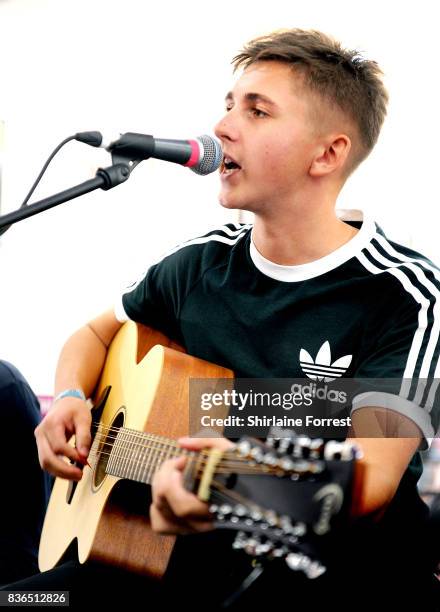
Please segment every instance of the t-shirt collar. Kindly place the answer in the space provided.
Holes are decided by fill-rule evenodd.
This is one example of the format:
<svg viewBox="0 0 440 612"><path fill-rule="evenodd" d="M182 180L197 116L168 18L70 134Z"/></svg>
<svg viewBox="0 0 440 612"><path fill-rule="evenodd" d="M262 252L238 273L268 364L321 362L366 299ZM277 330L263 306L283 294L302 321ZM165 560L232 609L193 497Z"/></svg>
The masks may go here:
<svg viewBox="0 0 440 612"><path fill-rule="evenodd" d="M289 266L277 264L263 257L255 247L251 232L250 249L250 255L254 264L260 272L273 279L284 282L296 282L310 279L326 273L339 266L360 253L371 241L377 229L374 220L369 218L360 210L341 210L336 210L338 218L344 221L351 222L356 226L361 223L360 229L355 236L346 243L331 253L317 260L304 264Z"/></svg>

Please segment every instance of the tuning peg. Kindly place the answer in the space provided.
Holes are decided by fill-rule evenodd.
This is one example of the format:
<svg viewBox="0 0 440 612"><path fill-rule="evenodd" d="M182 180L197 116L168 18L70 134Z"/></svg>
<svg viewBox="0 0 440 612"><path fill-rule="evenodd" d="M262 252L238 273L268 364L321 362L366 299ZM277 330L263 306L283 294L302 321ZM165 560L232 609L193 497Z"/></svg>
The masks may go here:
<svg viewBox="0 0 440 612"><path fill-rule="evenodd" d="M282 547L275 548L272 550L271 555L272 557L277 558L282 558L286 556L289 552L289 550L284 546L280 546Z"/></svg>
<svg viewBox="0 0 440 612"><path fill-rule="evenodd" d="M278 466L284 471L289 472L294 470L295 468L295 464L291 457L287 456L284 456L278 460Z"/></svg>
<svg viewBox="0 0 440 612"><path fill-rule="evenodd" d="M216 504L211 504L209 507L209 511L217 517L215 518L219 521L223 521L227 516L232 514L232 506L228 504L222 504L220 507Z"/></svg>
<svg viewBox="0 0 440 612"><path fill-rule="evenodd" d="M263 459L263 463L269 466L273 466L277 465L279 461L277 456L273 453L269 452L264 454Z"/></svg>
<svg viewBox="0 0 440 612"><path fill-rule="evenodd" d="M309 463L309 472L314 475L317 474L322 473L325 469L326 467L324 462L320 460L316 459L315 460L311 460Z"/></svg>
<svg viewBox="0 0 440 612"><path fill-rule="evenodd" d="M282 530L283 534L288 535L293 534L291 535L296 535L294 529L295 531L295 527L292 523L290 517L286 515L280 517L279 521L280 527Z"/></svg>
<svg viewBox="0 0 440 612"><path fill-rule="evenodd" d="M332 440L327 443L324 455L325 459L332 460L330 459L337 460L348 461L362 457L362 453L359 448L356 444L349 442L345 441L341 442Z"/></svg>
<svg viewBox="0 0 440 612"><path fill-rule="evenodd" d="M325 446L324 453L324 458L327 460L347 460L351 458L351 451L347 452L348 451L347 447L343 447L345 443L333 440L329 440Z"/></svg>
<svg viewBox="0 0 440 612"><path fill-rule="evenodd" d="M264 518L268 525L272 527L277 525L278 523L278 518L277 514L273 511L272 510L268 510L264 512Z"/></svg>
<svg viewBox="0 0 440 612"><path fill-rule="evenodd" d="M218 510L220 514L225 515L231 514L232 510L232 506L228 504L222 504L219 508L219 510Z"/></svg>
<svg viewBox="0 0 440 612"><path fill-rule="evenodd" d="M274 549L274 545L271 541L267 541L259 544L256 548L256 555L258 556L265 555L270 552Z"/></svg>
<svg viewBox="0 0 440 612"><path fill-rule="evenodd" d="M257 508L253 508L255 509L251 509L250 513L250 517L254 522L258 522L262 520L263 516L263 514L261 510Z"/></svg>
<svg viewBox="0 0 440 612"><path fill-rule="evenodd" d="M326 572L326 567L317 561L313 561L307 556L301 553L295 552L297 553L289 553L286 557L285 561L289 568L295 571L303 571L309 579L313 579L318 577Z"/></svg>
<svg viewBox="0 0 440 612"><path fill-rule="evenodd" d="M257 537L247 537L244 532L239 532L236 537L232 545L235 550L243 550L249 555L256 557L266 555L271 552L274 548L273 542L267 541L263 542Z"/></svg>
<svg viewBox="0 0 440 612"><path fill-rule="evenodd" d="M264 451L258 446L254 446L251 450L249 454L257 463L261 463L263 461L264 455Z"/></svg>
<svg viewBox="0 0 440 612"><path fill-rule="evenodd" d="M247 507L242 504L238 504L236 505L235 505L233 510L234 514L241 518L247 515L248 511Z"/></svg>
<svg viewBox="0 0 440 612"><path fill-rule="evenodd" d="M310 458L321 458L323 457L324 447L325 446L324 441L322 438L312 438L310 444Z"/></svg>
<svg viewBox="0 0 440 612"><path fill-rule="evenodd" d="M293 525L292 532L293 535L299 537L303 537L307 532L307 527L305 523L301 522L298 522Z"/></svg>
<svg viewBox="0 0 440 612"><path fill-rule="evenodd" d="M276 449L278 446L279 440L280 439L275 437L269 436L266 440L266 446L272 449Z"/></svg>
<svg viewBox="0 0 440 612"><path fill-rule="evenodd" d="M301 475L302 475L306 474L311 472L310 471L311 464L309 461L305 460L298 460L294 462L294 468L295 472Z"/></svg>
<svg viewBox="0 0 440 612"><path fill-rule="evenodd" d="M277 448L278 451L283 454L291 454L293 453L295 449L295 445L291 438L287 437L282 437L284 438L280 438Z"/></svg>
<svg viewBox="0 0 440 612"><path fill-rule="evenodd" d="M306 436L298 436L295 442L294 456L298 456L300 458L308 458L310 451L311 444L312 440Z"/></svg>
<svg viewBox="0 0 440 612"><path fill-rule="evenodd" d="M232 547L236 550L238 550L243 549L247 541L247 537L244 531L239 531L236 536L232 545Z"/></svg>
<svg viewBox="0 0 440 612"><path fill-rule="evenodd" d="M244 548L245 552L250 555L253 556L257 556L257 551L259 547L262 544L258 537L249 537L246 542Z"/></svg>
<svg viewBox="0 0 440 612"><path fill-rule="evenodd" d="M236 446L236 449L239 454L244 457L248 456L252 448L250 443L247 439L243 439L238 442Z"/></svg>

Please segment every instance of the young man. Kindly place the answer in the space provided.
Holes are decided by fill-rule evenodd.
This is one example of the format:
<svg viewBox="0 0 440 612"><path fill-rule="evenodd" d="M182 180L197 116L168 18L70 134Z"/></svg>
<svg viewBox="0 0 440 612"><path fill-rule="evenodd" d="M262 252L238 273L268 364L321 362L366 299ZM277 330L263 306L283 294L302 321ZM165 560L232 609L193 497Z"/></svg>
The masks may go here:
<svg viewBox="0 0 440 612"><path fill-rule="evenodd" d="M231 368L238 376L263 378L304 377L304 355L315 357L314 366L330 376L336 360L345 356L343 372L346 377L399 379L402 383L396 393L374 393L358 395L353 404L351 437L362 447L365 478L353 515L369 519L352 548L343 549L349 555L356 555L357 573L352 558L340 554L328 574L310 591L294 573L271 574L253 587L253 603L268 597L268 585L293 597L300 587L317 603L318 592L330 597L356 583L361 601L370 595L377 606L380 587L392 603L415 592L426 603L432 586L427 554L420 543L425 510L416 493L417 449L436 431L435 388L439 333L435 302L439 285L439 271L421 255L389 242L373 221L349 222L337 217L335 210L336 199L348 177L374 148L385 116L388 98L377 63L364 59L318 31L289 30L252 40L234 60L235 67L244 69L226 99L226 113L214 130L223 147L220 200L223 207L254 212L254 226L231 224L186 243L149 269L145 277L125 292L115 310L108 311L75 333L63 347L56 374L56 392L60 398L36 431L41 466L56 476L78 480L82 471L62 460L61 455L77 461L87 456L90 446L90 413L83 399L92 393L104 362L108 345L124 321L130 319L155 327L183 344L190 354ZM166 462L154 477L151 522L157 532L183 534L208 531L213 527L207 506L182 487L183 458ZM392 437L368 437L378 412L385 415ZM230 445L227 440L184 440L180 443L189 448ZM75 432L77 450L66 443ZM418 555L415 568L408 569L412 555ZM404 423L406 437L395 437Z"/></svg>

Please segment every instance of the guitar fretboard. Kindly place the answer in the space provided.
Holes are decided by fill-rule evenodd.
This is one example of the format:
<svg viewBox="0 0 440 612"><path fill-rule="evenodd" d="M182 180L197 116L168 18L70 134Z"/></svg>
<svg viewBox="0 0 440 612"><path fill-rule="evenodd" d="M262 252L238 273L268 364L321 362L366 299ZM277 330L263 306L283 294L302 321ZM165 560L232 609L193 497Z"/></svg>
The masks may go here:
<svg viewBox="0 0 440 612"><path fill-rule="evenodd" d="M106 468L106 473L119 477L150 484L155 473L166 459L179 456L193 454L176 446L171 439L161 436L140 432L125 428L120 428L113 443L111 451Z"/></svg>

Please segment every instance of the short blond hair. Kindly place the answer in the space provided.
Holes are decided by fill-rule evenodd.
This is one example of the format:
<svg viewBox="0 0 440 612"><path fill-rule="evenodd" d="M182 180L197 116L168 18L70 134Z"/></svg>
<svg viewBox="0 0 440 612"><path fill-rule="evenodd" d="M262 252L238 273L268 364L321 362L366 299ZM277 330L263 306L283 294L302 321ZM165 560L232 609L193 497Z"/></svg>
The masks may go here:
<svg viewBox="0 0 440 612"><path fill-rule="evenodd" d="M375 61L365 59L358 51L344 49L338 41L323 33L315 30L290 29L277 31L251 40L233 59L234 71L241 67L245 69L256 62L267 61L278 61L292 66L294 73L302 75L304 84L307 89L340 110L357 129L359 140L348 163L347 176L369 155L377 142L385 117L389 96L382 80L383 72Z"/></svg>

